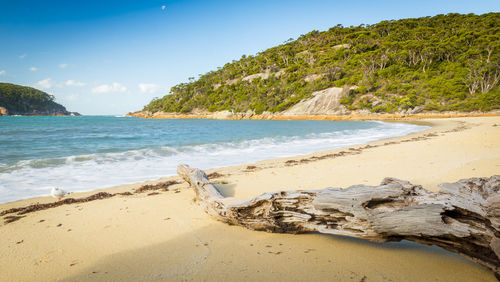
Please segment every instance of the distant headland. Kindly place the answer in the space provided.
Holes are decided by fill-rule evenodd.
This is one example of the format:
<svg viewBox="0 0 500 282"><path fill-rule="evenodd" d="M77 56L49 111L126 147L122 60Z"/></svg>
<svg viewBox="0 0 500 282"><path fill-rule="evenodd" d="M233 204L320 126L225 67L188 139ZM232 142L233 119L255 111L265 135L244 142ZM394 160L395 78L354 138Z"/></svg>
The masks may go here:
<svg viewBox="0 0 500 282"><path fill-rule="evenodd" d="M44 115L57 116L80 116L80 114L76 112L68 112L65 107L59 104L54 101L54 96L34 88L30 87L7 83L0 83L0 116L11 115L46 116Z"/></svg>

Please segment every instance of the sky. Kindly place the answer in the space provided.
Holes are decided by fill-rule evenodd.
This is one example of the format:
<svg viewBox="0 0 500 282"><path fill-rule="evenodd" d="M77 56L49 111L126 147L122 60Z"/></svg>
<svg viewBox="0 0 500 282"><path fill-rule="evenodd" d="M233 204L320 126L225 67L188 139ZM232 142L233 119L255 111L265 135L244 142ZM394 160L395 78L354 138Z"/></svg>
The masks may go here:
<svg viewBox="0 0 500 282"><path fill-rule="evenodd" d="M298 1L293 0L211 1L123 0L118 1L68 0L53 1L49 0L0 0L0 81L34 87L55 96L55 100L69 110L88 115L120 115L141 109L154 98L166 95L171 87L224 65L245 55L252 55L314 30L324 31L338 24L349 26L376 23L380 21L452 13L469 13L480 14L500 11L500 0L452 1L429 0L412 1L338 0L322 1L318 0Z"/></svg>

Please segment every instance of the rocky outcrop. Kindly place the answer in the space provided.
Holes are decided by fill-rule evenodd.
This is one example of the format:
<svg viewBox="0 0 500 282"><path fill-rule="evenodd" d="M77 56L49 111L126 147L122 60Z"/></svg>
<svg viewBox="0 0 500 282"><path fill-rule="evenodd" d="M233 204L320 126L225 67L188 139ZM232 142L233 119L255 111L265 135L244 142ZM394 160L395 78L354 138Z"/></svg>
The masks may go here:
<svg viewBox="0 0 500 282"><path fill-rule="evenodd" d="M340 45L336 45L332 47L332 48L336 50L344 48L349 48L352 46L349 44L338 44Z"/></svg>
<svg viewBox="0 0 500 282"><path fill-rule="evenodd" d="M8 115L8 110L6 108L2 107L0 107L0 116L4 115Z"/></svg>
<svg viewBox="0 0 500 282"><path fill-rule="evenodd" d="M323 74L312 74L310 75L309 75L305 77L304 76L304 81L309 82L315 81L315 80L319 79L325 75Z"/></svg>
<svg viewBox="0 0 500 282"><path fill-rule="evenodd" d="M0 83L0 115L17 115L40 116L48 115L57 116L79 116L80 114L76 112L68 112L65 107L55 102L55 97L47 93L31 87L7 83Z"/></svg>
<svg viewBox="0 0 500 282"><path fill-rule="evenodd" d="M341 98L348 93L351 87L346 87L342 88L336 87L333 87L312 93L311 98L306 99L301 101L297 104L286 110L281 115L328 115L347 114L348 112L346 108L342 105L340 103Z"/></svg>
<svg viewBox="0 0 500 282"><path fill-rule="evenodd" d="M267 79L271 77L271 76L278 77L279 77L284 74L284 70L280 70L276 72L272 72L270 69L266 69L265 72L248 75L241 78L237 78L230 80L226 81L225 84L230 85L236 83L241 80L242 81L252 82L255 79L259 78L263 79ZM215 90L216 89L222 85L220 84L214 84L213 86Z"/></svg>
<svg viewBox="0 0 500 282"><path fill-rule="evenodd" d="M11 111L6 114L7 115L13 115L32 116L81 116L81 114L77 112L70 112L65 109L64 110L60 109L50 109L48 110L41 110L21 111Z"/></svg>
<svg viewBox="0 0 500 282"><path fill-rule="evenodd" d="M214 119L229 119L233 116L233 112L226 110L225 111L221 111L215 112L213 114Z"/></svg>
<svg viewBox="0 0 500 282"><path fill-rule="evenodd" d="M242 119L265 120L329 120L333 121L354 120L413 120L435 118L477 117L484 116L499 116L500 112L469 112L465 113L461 112L424 112L415 114L399 113L392 114L382 113L372 113L368 110L356 111L344 114L323 114L285 115L278 113L265 112L258 114L250 110L246 112L228 112L224 111L220 112L190 113L160 112L137 111L127 113L126 116L131 117L136 117L152 119L222 119L233 120Z"/></svg>

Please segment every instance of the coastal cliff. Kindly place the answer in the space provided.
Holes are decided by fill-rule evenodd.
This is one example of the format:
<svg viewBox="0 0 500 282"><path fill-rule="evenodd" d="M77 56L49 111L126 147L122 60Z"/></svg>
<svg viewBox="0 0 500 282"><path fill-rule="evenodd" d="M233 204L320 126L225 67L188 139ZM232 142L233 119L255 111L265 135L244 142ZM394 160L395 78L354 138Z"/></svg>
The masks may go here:
<svg viewBox="0 0 500 282"><path fill-rule="evenodd" d="M29 115L31 116L36 115L70 116L79 116L79 113L67 111L65 107L59 104L54 101L54 96L34 88L23 86L7 83L0 83L0 116L5 115Z"/></svg>

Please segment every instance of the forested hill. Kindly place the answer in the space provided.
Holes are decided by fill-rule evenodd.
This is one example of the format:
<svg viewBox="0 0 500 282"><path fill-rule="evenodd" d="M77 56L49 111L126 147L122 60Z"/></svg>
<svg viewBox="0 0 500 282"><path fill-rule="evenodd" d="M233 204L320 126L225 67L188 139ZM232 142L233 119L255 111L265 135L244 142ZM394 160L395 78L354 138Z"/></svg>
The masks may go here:
<svg viewBox="0 0 500 282"><path fill-rule="evenodd" d="M144 107L144 111L155 112L161 111L186 113L195 110L215 111L228 110L236 112L252 110L259 114L264 111L280 112L296 104L316 91L334 87L345 87L340 103L347 111L394 112L416 108L441 111L457 111L490 110L500 108L500 92L498 84L500 76L500 12L480 15L452 14L381 22L377 24L346 27L339 25L322 32L314 31L252 56L243 56L238 60L227 64L215 71L208 72L197 79L191 77L189 83L182 83L173 87L168 95L154 100Z"/></svg>
<svg viewBox="0 0 500 282"><path fill-rule="evenodd" d="M23 86L7 83L0 83L0 107L6 109L8 113L5 113L3 109L0 109L0 115L10 114L11 115L72 115L70 114L79 115L78 113L72 113L67 111L65 107L55 102L53 96L34 88Z"/></svg>

